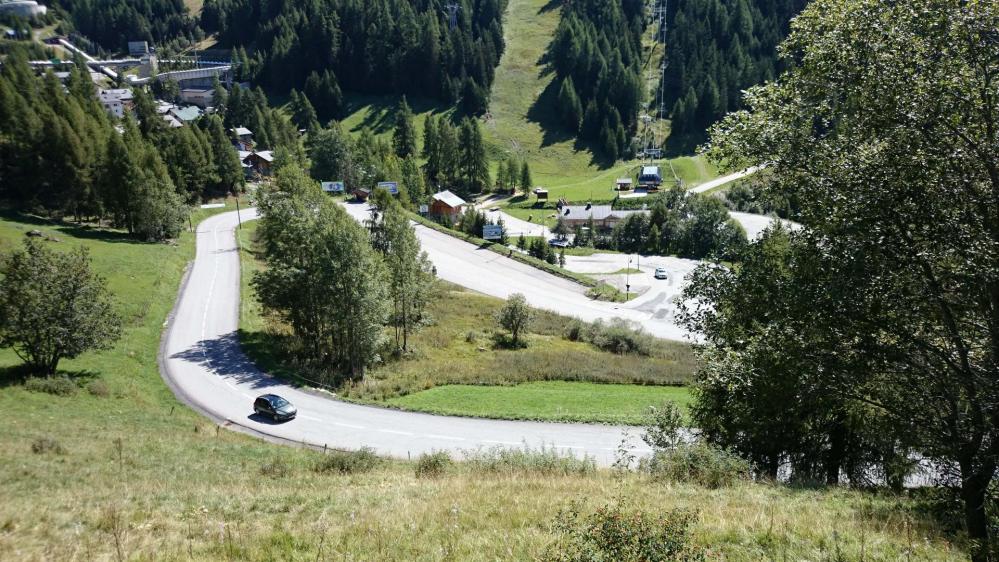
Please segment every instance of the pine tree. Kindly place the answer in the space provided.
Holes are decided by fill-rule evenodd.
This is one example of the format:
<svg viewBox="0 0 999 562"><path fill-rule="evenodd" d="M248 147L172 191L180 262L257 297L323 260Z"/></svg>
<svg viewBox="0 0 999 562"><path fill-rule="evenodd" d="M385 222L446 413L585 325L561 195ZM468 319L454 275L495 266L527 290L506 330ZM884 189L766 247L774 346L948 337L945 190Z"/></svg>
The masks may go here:
<svg viewBox="0 0 999 562"><path fill-rule="evenodd" d="M506 161L499 161L496 174L496 191L498 192L506 190L510 182L507 170Z"/></svg>
<svg viewBox="0 0 999 562"><path fill-rule="evenodd" d="M228 137L220 119L216 116L211 116L208 122L207 136L213 155L216 171L215 176L218 182L217 191L224 193L234 193L241 190L244 180L242 164L239 160L238 155Z"/></svg>
<svg viewBox="0 0 999 562"><path fill-rule="evenodd" d="M485 149L481 131L477 121L466 117L462 122L460 131L459 152L459 170L461 181L461 190L465 196L474 193L482 193L490 183L488 165L486 160Z"/></svg>
<svg viewBox="0 0 999 562"><path fill-rule="evenodd" d="M424 123L423 146L421 155L425 161L424 170L428 180L432 183L437 182L440 175L442 166L441 162L440 143L438 121L433 115L429 114L425 118Z"/></svg>
<svg viewBox="0 0 999 562"><path fill-rule="evenodd" d="M616 161L618 157L618 141L616 136L607 119L605 119L602 127L601 128L600 137L601 147L606 157L611 161Z"/></svg>
<svg viewBox="0 0 999 562"><path fill-rule="evenodd" d="M402 178L402 182L409 194L412 201L425 202L427 199L426 184L415 157L411 157L404 160L401 168Z"/></svg>
<svg viewBox="0 0 999 562"><path fill-rule="evenodd" d="M318 128L319 124L316 112L312 104L306 95L300 93L296 90L292 88L291 92L289 105L292 112L292 121L301 129L308 131L312 131Z"/></svg>
<svg viewBox="0 0 999 562"><path fill-rule="evenodd" d="M521 178L522 167L515 156L511 156L506 162L508 183L508 188L511 192L515 192L518 186L522 185Z"/></svg>
<svg viewBox="0 0 999 562"><path fill-rule="evenodd" d="M416 154L417 150L416 132L413 114L405 96L403 96L397 108L395 115L395 126L393 134L393 146L395 154L400 158L404 159Z"/></svg>
<svg viewBox="0 0 999 562"><path fill-rule="evenodd" d="M468 116L476 116L484 114L488 109L488 97L486 92L472 78L468 77L463 82L461 97L461 109L464 114Z"/></svg>
<svg viewBox="0 0 999 562"><path fill-rule="evenodd" d="M563 79L559 94L558 103L564 125L573 133L578 131L582 120L583 112L580 100L576 92L571 76Z"/></svg>
<svg viewBox="0 0 999 562"><path fill-rule="evenodd" d="M533 181L528 163L524 160L520 173L520 187L522 191L526 194L530 192L533 187Z"/></svg>
<svg viewBox="0 0 999 562"><path fill-rule="evenodd" d="M583 138L592 140L599 137L602 117L595 101L591 99L587 105L581 125L580 133Z"/></svg>
<svg viewBox="0 0 999 562"><path fill-rule="evenodd" d="M454 125L448 120L441 118L438 122L438 148L440 164L440 173L437 180L439 184L446 185L458 180L459 176L459 164L460 160L458 136L458 132Z"/></svg>
<svg viewBox="0 0 999 562"><path fill-rule="evenodd" d="M217 77L213 77L213 93L212 104L216 111L224 111L227 103L228 94Z"/></svg>

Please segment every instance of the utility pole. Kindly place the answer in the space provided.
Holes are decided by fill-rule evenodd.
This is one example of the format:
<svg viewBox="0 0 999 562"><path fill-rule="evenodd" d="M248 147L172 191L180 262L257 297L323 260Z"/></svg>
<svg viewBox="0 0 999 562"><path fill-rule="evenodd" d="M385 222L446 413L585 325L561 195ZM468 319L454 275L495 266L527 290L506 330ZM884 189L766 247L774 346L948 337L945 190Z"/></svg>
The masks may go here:
<svg viewBox="0 0 999 562"><path fill-rule="evenodd" d="M237 212L238 227L241 231L241 217L240 212L239 197L237 193L235 197L236 202Z"/></svg>

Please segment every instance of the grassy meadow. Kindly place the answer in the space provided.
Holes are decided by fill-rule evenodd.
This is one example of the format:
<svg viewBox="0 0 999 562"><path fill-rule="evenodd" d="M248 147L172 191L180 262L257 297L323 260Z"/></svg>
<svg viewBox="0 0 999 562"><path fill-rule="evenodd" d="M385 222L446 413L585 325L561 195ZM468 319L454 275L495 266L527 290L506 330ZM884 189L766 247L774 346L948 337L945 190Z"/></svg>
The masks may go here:
<svg viewBox="0 0 999 562"><path fill-rule="evenodd" d="M525 349L508 349L494 317L504 301L477 293L440 281L428 309L431 323L409 337L411 352L393 360L391 348L381 354L389 359L369 370L363 381L336 389L341 399L441 414L468 415L493 418L640 424L646 408L670 399L684 407L690 400L689 390L681 386L690 381L697 366L691 347L685 344L656 340L650 356L610 353L583 342L569 341L562 336L570 319L544 311L536 311ZM241 321L241 338L246 352L267 370L308 385L283 354L280 340L287 335L287 328L266 317L253 295L252 276L261 266L254 245L256 223L247 223L240 234L243 251Z"/></svg>
<svg viewBox="0 0 999 562"><path fill-rule="evenodd" d="M967 555L915 499L841 490L809 490L750 483L712 491L692 485L655 483L638 474L603 471L539 473L528 465L501 471L483 469L481 464L458 464L437 478L417 478L413 462L342 463L342 456L271 444L217 427L177 402L158 375L156 356L164 321L173 303L185 264L193 257L193 237L186 233L175 245L135 243L117 232L80 228L7 214L0 218L0 249L15 248L28 230L37 229L61 241L50 243L62 249L81 243L90 247L96 269L106 276L126 318L125 336L113 350L64 362L61 371L70 376L76 393L61 396L30 389L11 351L0 352L0 408L4 413L0 440L0 556L1 560L250 560L521 560L538 558L555 539L550 527L557 513L577 500L585 511L616 502L653 513L680 507L697 511L692 540L710 549L710 558L737 561L767 559L961 560Z"/></svg>
<svg viewBox="0 0 999 562"><path fill-rule="evenodd" d="M546 381L503 386L447 385L387 400L388 405L409 410L476 417L574 422L596 422L626 425L640 425L645 423L649 406L671 401L685 410L692 399L685 387L673 387L555 381Z"/></svg>

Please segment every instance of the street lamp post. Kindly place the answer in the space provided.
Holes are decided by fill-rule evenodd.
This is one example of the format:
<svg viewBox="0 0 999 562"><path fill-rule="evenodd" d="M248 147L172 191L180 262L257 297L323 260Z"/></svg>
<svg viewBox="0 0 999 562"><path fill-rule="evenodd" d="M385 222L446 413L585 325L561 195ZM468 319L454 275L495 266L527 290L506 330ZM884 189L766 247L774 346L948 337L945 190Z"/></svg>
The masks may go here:
<svg viewBox="0 0 999 562"><path fill-rule="evenodd" d="M632 260L630 255L628 259L628 264L626 270L626 303L629 299L630 289L630 267Z"/></svg>

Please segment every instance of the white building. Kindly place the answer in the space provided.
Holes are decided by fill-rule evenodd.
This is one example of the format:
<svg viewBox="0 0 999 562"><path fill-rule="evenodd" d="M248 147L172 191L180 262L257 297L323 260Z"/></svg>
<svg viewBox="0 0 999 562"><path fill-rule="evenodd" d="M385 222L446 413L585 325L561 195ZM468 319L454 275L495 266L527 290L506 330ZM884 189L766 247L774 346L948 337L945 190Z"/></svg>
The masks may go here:
<svg viewBox="0 0 999 562"><path fill-rule="evenodd" d="M0 0L0 12L11 13L24 18L30 18L43 15L47 13L47 7L39 4L33 0Z"/></svg>
<svg viewBox="0 0 999 562"><path fill-rule="evenodd" d="M98 98L108 113L118 118L122 118L127 110L132 108L134 101L133 92L129 89L103 89L98 91Z"/></svg>

